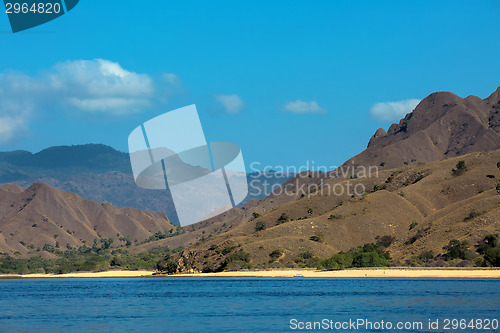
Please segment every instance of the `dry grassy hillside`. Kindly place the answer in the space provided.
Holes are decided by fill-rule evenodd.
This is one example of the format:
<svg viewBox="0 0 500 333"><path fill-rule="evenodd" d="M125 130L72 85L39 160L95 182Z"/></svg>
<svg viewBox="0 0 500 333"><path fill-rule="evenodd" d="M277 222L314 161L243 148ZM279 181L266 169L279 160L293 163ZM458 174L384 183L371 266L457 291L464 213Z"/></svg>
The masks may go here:
<svg viewBox="0 0 500 333"><path fill-rule="evenodd" d="M304 173L297 186L306 185L304 195L292 181L284 185L291 195L275 195L229 211L220 216L185 228L177 235L163 239L142 243L147 238L158 232L170 236L178 230L168 222L165 215L128 208L122 209L86 200L71 192L63 192L44 184L34 184L27 190L15 185L5 185L0 188L0 250L8 254L54 256L50 251L36 251L36 247L59 245L62 251L68 245L75 248L85 245L91 246L94 239L115 237L115 241L110 248L123 248L130 252L137 253L163 246L186 249L178 255L194 269L220 266L228 256L242 250L249 254L252 265L266 264L276 259L279 265L293 265L297 258L305 252L324 259L335 253L375 241L378 237L387 235L396 238L389 250L393 259L402 260L432 249L437 255L451 239L468 240L472 247L487 234L500 233L500 197L495 188L500 181L500 150L489 152L473 153L460 157L414 166L381 171L368 177L351 178L329 178L324 174L314 177ZM336 195L332 189L362 187L367 191L353 196L349 194ZM465 160L465 171L454 171L460 160ZM128 246L118 238L127 236L133 242ZM283 253L274 251L282 248Z"/></svg>
<svg viewBox="0 0 500 333"><path fill-rule="evenodd" d="M388 248L394 259L406 259L427 250L433 250L435 254L441 253L451 239L468 240L472 247L486 235L500 232L500 197L495 188L500 181L500 169L496 166L500 159L500 150L490 152L473 153L465 156L414 166L381 171L376 178L340 179L336 178L325 180L323 189L333 184L364 184L368 192L360 196L337 196L321 190L302 197L297 194L283 204L274 205L275 198L267 198L244 209L230 212L223 219L232 226L229 230L218 231L218 235L205 236L184 253L197 270L208 266L215 267L223 262L228 248L235 247L230 253L241 249L250 254L252 264L269 263L271 252L279 248L285 250L278 260L282 264L291 264L302 252L308 251L324 259L339 251L345 251L353 247L376 241L377 236L391 235L396 241ZM179 245L177 237L145 245L144 248L161 245ZM466 171L453 172L460 159L465 161ZM253 212L261 214L255 218L251 216ZM256 231L258 226L265 230ZM410 230L413 221L414 227Z"/></svg>
<svg viewBox="0 0 500 333"><path fill-rule="evenodd" d="M137 240L141 241L159 231L166 234L174 231L175 227L170 224L165 214L139 210L131 208L119 209L107 203L101 204L84 199L73 193L60 191L44 183L35 183L27 189L11 184L0 186L0 251L10 254L17 252L24 255L30 252L36 252L36 248L42 247L46 244L65 250L67 245L77 248L85 244L91 246L94 239L107 238L115 238L114 246L123 245L126 241L119 241L120 237L128 236L131 241ZM47 255L47 251L41 253Z"/></svg>

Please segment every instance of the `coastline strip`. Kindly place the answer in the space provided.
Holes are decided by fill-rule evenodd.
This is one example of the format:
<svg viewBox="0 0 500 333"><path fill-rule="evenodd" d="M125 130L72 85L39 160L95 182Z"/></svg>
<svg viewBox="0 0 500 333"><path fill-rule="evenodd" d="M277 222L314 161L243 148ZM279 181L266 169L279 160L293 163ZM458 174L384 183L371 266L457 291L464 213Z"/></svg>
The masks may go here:
<svg viewBox="0 0 500 333"><path fill-rule="evenodd" d="M496 279L500 279L500 269L452 269L448 268L444 269L428 268L376 268L372 269L352 269L325 271L302 269L304 270L272 270L250 271L235 271L215 273L200 273L169 275L157 274L153 271L142 270L138 271L116 270L101 272L79 272L63 274L28 274L22 275L8 274L0 275L0 279L59 278L112 278L165 277L244 277L287 278L453 278L460 278L469 279L473 278Z"/></svg>

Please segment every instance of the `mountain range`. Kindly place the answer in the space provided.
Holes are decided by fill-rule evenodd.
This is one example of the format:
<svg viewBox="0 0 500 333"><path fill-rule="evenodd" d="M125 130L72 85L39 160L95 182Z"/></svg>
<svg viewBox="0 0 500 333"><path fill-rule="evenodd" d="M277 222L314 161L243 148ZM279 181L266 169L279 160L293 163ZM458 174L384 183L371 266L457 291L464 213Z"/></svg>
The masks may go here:
<svg viewBox="0 0 500 333"><path fill-rule="evenodd" d="M422 100L415 110L387 130L379 129L369 142L367 149L345 162L341 168L354 167L355 172L302 172L284 182L279 193L249 201L220 215L184 228L174 227L161 211L168 212L169 204L162 194L137 188L132 178L127 155L101 145L50 148L37 154L22 152L0 153L0 182L7 183L0 188L0 251L23 256L44 245L76 247L93 243L94 239L114 237L122 240L113 244L117 248L127 246L126 236L129 241L128 250L136 252L146 251L159 246L187 249L179 254L192 270L209 270L223 266L228 255L246 252L254 265L267 265L271 262L292 267L303 261L305 257L325 258L339 252L384 238L392 240L388 250L395 260L405 261L428 250L439 255L451 240L468 241L470 249L488 234L500 233L500 197L497 192L500 176L500 88L486 99L470 96L463 99L449 92L434 93ZM120 208L128 205L153 211L143 211L133 208ZM361 171L374 167L368 174Z"/></svg>
<svg viewBox="0 0 500 333"><path fill-rule="evenodd" d="M111 147L100 144L87 144L87 145L51 147L34 154L27 151L0 152L0 184L13 183L25 188L34 183L46 183L58 189L75 193L86 199L102 203L108 202L119 208L131 207L143 210L150 210L156 212L164 212L171 217L175 217L175 209L169 192L164 190L153 190L139 188L135 183L128 154L116 150ZM271 172L259 173L255 172L247 175L248 181L252 183L253 189L243 203L265 197L265 181L271 186L275 184L281 184L293 175ZM177 167L181 168L185 166L179 161ZM172 222L177 222L173 218Z"/></svg>

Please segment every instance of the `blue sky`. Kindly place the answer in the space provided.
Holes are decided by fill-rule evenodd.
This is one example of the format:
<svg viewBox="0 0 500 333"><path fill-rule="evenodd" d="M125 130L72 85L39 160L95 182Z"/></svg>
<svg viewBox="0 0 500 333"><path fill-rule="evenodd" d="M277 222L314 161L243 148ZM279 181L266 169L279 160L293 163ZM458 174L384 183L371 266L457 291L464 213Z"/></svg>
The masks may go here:
<svg viewBox="0 0 500 333"><path fill-rule="evenodd" d="M500 85L499 1L386 1L380 2L346 1L103 1L83 0L71 12L42 26L12 35L6 14L0 14L0 150L24 149L35 152L50 146L90 143L103 143L127 152L127 138L130 132L142 122L170 110L196 103L207 141L228 141L241 145L247 166L254 161L273 166L303 165L308 161L327 166L337 165L363 150L372 134L380 127L387 128L423 98L434 91L451 91L463 97L471 94L485 98Z"/></svg>

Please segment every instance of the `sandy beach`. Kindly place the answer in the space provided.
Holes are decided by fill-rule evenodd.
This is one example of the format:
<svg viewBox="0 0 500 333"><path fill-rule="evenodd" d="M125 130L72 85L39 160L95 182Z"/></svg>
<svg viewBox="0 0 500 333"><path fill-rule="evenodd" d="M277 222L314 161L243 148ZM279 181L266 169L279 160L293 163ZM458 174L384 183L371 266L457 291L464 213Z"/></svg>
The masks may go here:
<svg viewBox="0 0 500 333"><path fill-rule="evenodd" d="M211 273L200 273L172 275L168 277L254 277L287 278L299 277L310 278L487 278L500 279L500 269L487 269L475 268L471 269L457 268L447 268L443 269L435 268L373 268L371 269L352 269L329 271L307 270L308 269L296 270L273 270L251 271L242 271ZM139 271L113 270L104 272L81 272L62 274L36 274L16 275L8 274L0 275L0 279L22 278L126 278L137 277L168 276L166 275L155 275L154 271L141 270Z"/></svg>
<svg viewBox="0 0 500 333"><path fill-rule="evenodd" d="M384 269L352 269L329 271L307 270L281 270L259 271L247 271L229 272L179 275L183 276L226 277L265 277L288 278L293 277L316 278L496 278L500 278L500 270L496 269L439 269L405 268L386 268Z"/></svg>
<svg viewBox="0 0 500 333"><path fill-rule="evenodd" d="M123 270L110 270L112 271L98 272L79 272L63 274L28 274L22 275L4 274L0 274L0 279L5 278L65 278L112 278L141 277L146 277L154 275L154 271L140 270L135 271Z"/></svg>

